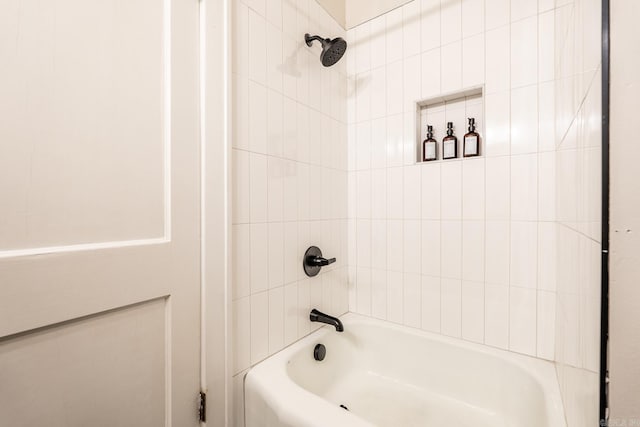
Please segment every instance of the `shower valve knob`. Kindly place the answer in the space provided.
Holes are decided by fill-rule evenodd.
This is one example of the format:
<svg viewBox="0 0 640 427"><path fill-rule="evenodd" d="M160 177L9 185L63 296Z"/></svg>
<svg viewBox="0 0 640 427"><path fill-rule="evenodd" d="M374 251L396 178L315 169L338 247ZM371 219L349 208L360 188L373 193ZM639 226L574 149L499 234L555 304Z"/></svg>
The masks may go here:
<svg viewBox="0 0 640 427"><path fill-rule="evenodd" d="M319 248L315 246L310 246L307 250L304 255L303 260L303 267L305 272L309 277L313 277L317 275L320 271L322 267L336 262L336 258L332 258L328 259L322 256L322 252Z"/></svg>

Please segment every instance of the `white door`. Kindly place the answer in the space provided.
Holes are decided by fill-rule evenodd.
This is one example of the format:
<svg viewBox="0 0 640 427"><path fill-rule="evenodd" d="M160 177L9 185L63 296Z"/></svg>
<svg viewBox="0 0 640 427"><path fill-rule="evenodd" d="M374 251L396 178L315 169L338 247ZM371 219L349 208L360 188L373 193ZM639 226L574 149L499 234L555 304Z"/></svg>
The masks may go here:
<svg viewBox="0 0 640 427"><path fill-rule="evenodd" d="M0 427L170 426L185 427L198 425L197 404L200 370L200 316L198 54L198 2L194 0L0 0Z"/></svg>

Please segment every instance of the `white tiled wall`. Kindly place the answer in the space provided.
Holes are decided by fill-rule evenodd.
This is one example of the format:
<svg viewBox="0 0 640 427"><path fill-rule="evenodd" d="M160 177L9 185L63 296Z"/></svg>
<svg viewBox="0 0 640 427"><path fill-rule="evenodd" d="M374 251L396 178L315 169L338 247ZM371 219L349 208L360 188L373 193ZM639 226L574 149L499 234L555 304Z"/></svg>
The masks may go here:
<svg viewBox="0 0 640 427"><path fill-rule="evenodd" d="M556 237L557 279L556 322L556 366L569 427L595 425L598 419L600 307L601 149L601 64L599 39L601 26L600 2L595 0L556 1L555 31L556 35L555 76L556 97L555 108L556 117L555 138L557 148L556 157L556 210L557 214Z"/></svg>
<svg viewBox="0 0 640 427"><path fill-rule="evenodd" d="M232 425L243 425L242 376L248 368L317 328L308 319L310 308L316 308L338 316L348 311L347 266L347 183L346 64L344 60L330 68L323 67L319 61L320 49L317 43L310 49L303 41L306 32L326 37L345 37L344 30L313 0L238 0L232 2L233 113L232 190L233 299L232 318L234 392ZM305 276L302 267L303 252L311 245L318 245L327 257L336 257L337 261L311 280Z"/></svg>
<svg viewBox="0 0 640 427"><path fill-rule="evenodd" d="M351 54L347 57L349 84L348 112L349 158L349 261L350 310L468 340L548 359L554 359L556 290L554 244L555 240L554 43L554 1L508 0L416 0L347 32ZM434 125L437 139L441 142L448 119L455 116L458 139L465 133L466 116L475 117L483 140L483 157L416 164L416 125L424 133L427 123ZM432 108L422 123L416 123L416 101L484 84L484 100L480 99L474 112Z"/></svg>

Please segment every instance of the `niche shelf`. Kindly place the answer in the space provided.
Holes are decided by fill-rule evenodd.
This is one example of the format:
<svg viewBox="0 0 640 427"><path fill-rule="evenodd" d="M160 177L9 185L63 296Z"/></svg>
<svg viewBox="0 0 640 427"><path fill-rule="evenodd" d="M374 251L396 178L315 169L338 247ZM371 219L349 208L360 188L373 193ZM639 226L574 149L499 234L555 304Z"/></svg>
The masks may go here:
<svg viewBox="0 0 640 427"><path fill-rule="evenodd" d="M468 118L475 117L476 131L480 136L479 147L479 155L483 156L485 151L484 116L484 86L478 86L444 94L416 102L416 162L425 164L460 161L465 159L462 154L464 136L468 131ZM453 122L454 135L458 138L458 158L442 160L442 139L446 136L447 122ZM426 138L428 124L433 126L434 139L438 142L437 147L437 160L423 162L422 143Z"/></svg>

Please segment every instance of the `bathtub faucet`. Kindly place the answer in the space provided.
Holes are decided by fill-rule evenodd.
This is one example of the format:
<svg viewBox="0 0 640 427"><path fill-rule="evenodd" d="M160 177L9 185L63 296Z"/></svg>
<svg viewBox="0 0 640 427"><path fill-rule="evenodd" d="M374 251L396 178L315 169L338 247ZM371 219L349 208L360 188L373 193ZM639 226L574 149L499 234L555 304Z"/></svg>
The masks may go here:
<svg viewBox="0 0 640 427"><path fill-rule="evenodd" d="M310 313L310 322L318 322L323 323L334 326L337 332L343 332L344 328L342 322L338 318L328 315L317 310L313 309Z"/></svg>

